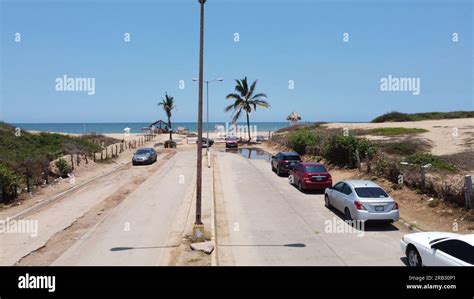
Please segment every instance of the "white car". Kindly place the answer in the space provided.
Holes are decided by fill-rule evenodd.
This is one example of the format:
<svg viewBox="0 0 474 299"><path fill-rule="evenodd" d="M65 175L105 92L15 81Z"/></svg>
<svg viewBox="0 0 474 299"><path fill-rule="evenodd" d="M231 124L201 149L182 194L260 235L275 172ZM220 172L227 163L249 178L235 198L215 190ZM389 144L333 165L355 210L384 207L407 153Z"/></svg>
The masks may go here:
<svg viewBox="0 0 474 299"><path fill-rule="evenodd" d="M337 183L332 187L325 189L325 204L328 209L332 207L344 213L346 220L373 221L393 222L399 220L399 208L397 202L393 199L379 186L371 181L363 180L345 180Z"/></svg>
<svg viewBox="0 0 474 299"><path fill-rule="evenodd" d="M445 232L420 232L404 235L401 241L401 249L403 254L407 256L407 260L408 266L414 267L421 266L474 266L474 234L467 235Z"/></svg>

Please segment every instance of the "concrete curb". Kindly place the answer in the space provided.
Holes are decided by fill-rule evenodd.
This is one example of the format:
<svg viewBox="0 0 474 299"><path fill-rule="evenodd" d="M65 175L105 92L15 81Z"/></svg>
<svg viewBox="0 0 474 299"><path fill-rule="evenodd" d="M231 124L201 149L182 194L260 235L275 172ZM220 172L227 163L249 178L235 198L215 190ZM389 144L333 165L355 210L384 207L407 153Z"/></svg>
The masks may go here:
<svg viewBox="0 0 474 299"><path fill-rule="evenodd" d="M407 221L401 218L400 217L399 221L403 226L412 231L417 232L424 232L424 230L422 230L414 226L414 224L410 223Z"/></svg>
<svg viewBox="0 0 474 299"><path fill-rule="evenodd" d="M215 169L216 165L215 160L215 155L211 153L210 158L211 156L212 174L212 193L211 216L211 231L212 233L211 240L214 246L214 249L211 254L211 266L218 266L218 244L217 240L216 215L216 205L215 182Z"/></svg>

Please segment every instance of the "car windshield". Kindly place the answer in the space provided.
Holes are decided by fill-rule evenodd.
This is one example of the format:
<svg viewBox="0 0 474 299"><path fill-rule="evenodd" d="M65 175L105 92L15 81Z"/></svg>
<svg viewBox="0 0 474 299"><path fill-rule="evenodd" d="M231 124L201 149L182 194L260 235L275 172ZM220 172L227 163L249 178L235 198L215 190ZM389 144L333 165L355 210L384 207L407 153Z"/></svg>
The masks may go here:
<svg viewBox="0 0 474 299"><path fill-rule="evenodd" d="M142 149L138 150L137 151L135 154L139 155L150 154L151 152L150 150Z"/></svg>
<svg viewBox="0 0 474 299"><path fill-rule="evenodd" d="M227 137L226 140L234 141L239 139L236 137Z"/></svg>
<svg viewBox="0 0 474 299"><path fill-rule="evenodd" d="M327 172L326 168L322 165L306 165L305 168L306 172L316 172L323 173Z"/></svg>
<svg viewBox="0 0 474 299"><path fill-rule="evenodd" d="M299 161L301 160L299 156L291 155L287 155L289 156L284 156L283 160L284 158L284 160Z"/></svg>
<svg viewBox="0 0 474 299"><path fill-rule="evenodd" d="M358 187L360 188L355 188L355 190L358 196L362 198L384 198L388 197L387 193L382 189L378 187Z"/></svg>

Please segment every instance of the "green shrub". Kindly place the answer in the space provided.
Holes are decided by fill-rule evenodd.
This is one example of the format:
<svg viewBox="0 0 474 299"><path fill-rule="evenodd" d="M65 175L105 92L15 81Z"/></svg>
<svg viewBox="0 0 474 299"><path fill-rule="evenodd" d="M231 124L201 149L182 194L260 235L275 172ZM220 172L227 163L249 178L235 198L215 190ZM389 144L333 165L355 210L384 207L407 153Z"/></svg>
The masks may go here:
<svg viewBox="0 0 474 299"><path fill-rule="evenodd" d="M72 169L67 162L67 161L62 158L59 158L55 163L55 165L57 168L59 172L60 176L64 178L68 176L69 173L71 173Z"/></svg>
<svg viewBox="0 0 474 299"><path fill-rule="evenodd" d="M409 121L432 120L444 119L465 118L474 118L474 111L465 111L443 112L431 112L410 114L398 112L397 111L393 111L382 115L372 120L373 123L390 122L404 122Z"/></svg>
<svg viewBox="0 0 474 299"><path fill-rule="evenodd" d="M402 156L407 156L423 152L427 150L431 147L426 141L420 140L402 140L394 142L382 142L378 143L378 147L383 151L389 154L394 154Z"/></svg>
<svg viewBox="0 0 474 299"><path fill-rule="evenodd" d="M406 161L410 163L422 166L422 165L431 164L433 168L441 170L455 171L457 169L454 165L444 161L438 157L428 153L419 153L406 157Z"/></svg>
<svg viewBox="0 0 474 299"><path fill-rule="evenodd" d="M21 177L15 173L15 172L4 165L0 165L0 187L1 197L2 201L7 201L16 198L17 194L16 192L16 188L19 183L21 179Z"/></svg>
<svg viewBox="0 0 474 299"><path fill-rule="evenodd" d="M355 137L351 135L346 136L340 135L334 135L329 138L324 151L324 156L332 163L336 165L353 167L355 164L355 156L356 150L358 150L361 158L365 157L366 152L371 160L375 151L375 144L368 140Z"/></svg>
<svg viewBox="0 0 474 299"><path fill-rule="evenodd" d="M288 138L289 146L294 149L293 150L302 155L306 154L306 151L307 147L311 147L316 145L317 141L317 138L315 134L309 130L304 129L300 129L295 131L291 133L290 134Z"/></svg>
<svg viewBox="0 0 474 299"><path fill-rule="evenodd" d="M406 135L411 134L416 134L428 132L428 130L424 129L416 128L412 128L392 127L387 127L385 128L376 128L367 130L368 133L373 135L390 136Z"/></svg>

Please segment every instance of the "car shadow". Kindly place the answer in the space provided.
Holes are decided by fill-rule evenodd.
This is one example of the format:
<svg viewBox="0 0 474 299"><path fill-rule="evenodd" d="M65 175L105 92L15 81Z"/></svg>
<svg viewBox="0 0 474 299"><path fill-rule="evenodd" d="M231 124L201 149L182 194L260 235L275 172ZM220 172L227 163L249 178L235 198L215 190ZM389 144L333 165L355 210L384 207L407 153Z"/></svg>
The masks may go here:
<svg viewBox="0 0 474 299"><path fill-rule="evenodd" d="M400 259L405 266L409 266L408 263L407 257L401 257Z"/></svg>
<svg viewBox="0 0 474 299"><path fill-rule="evenodd" d="M384 231L399 231L399 229L391 223L385 222L365 222L363 226L363 231L372 232L379 231L383 232ZM338 210L333 207L330 207L329 210L331 211L338 217L343 221L346 221L345 216L345 215ZM352 225L355 229L360 230L355 224L356 223L348 223L348 225Z"/></svg>
<svg viewBox="0 0 474 299"><path fill-rule="evenodd" d="M301 191L299 189L295 184L290 184L292 183L288 182L291 186L300 192L304 194L316 194L323 195L325 193L325 189L308 189Z"/></svg>

